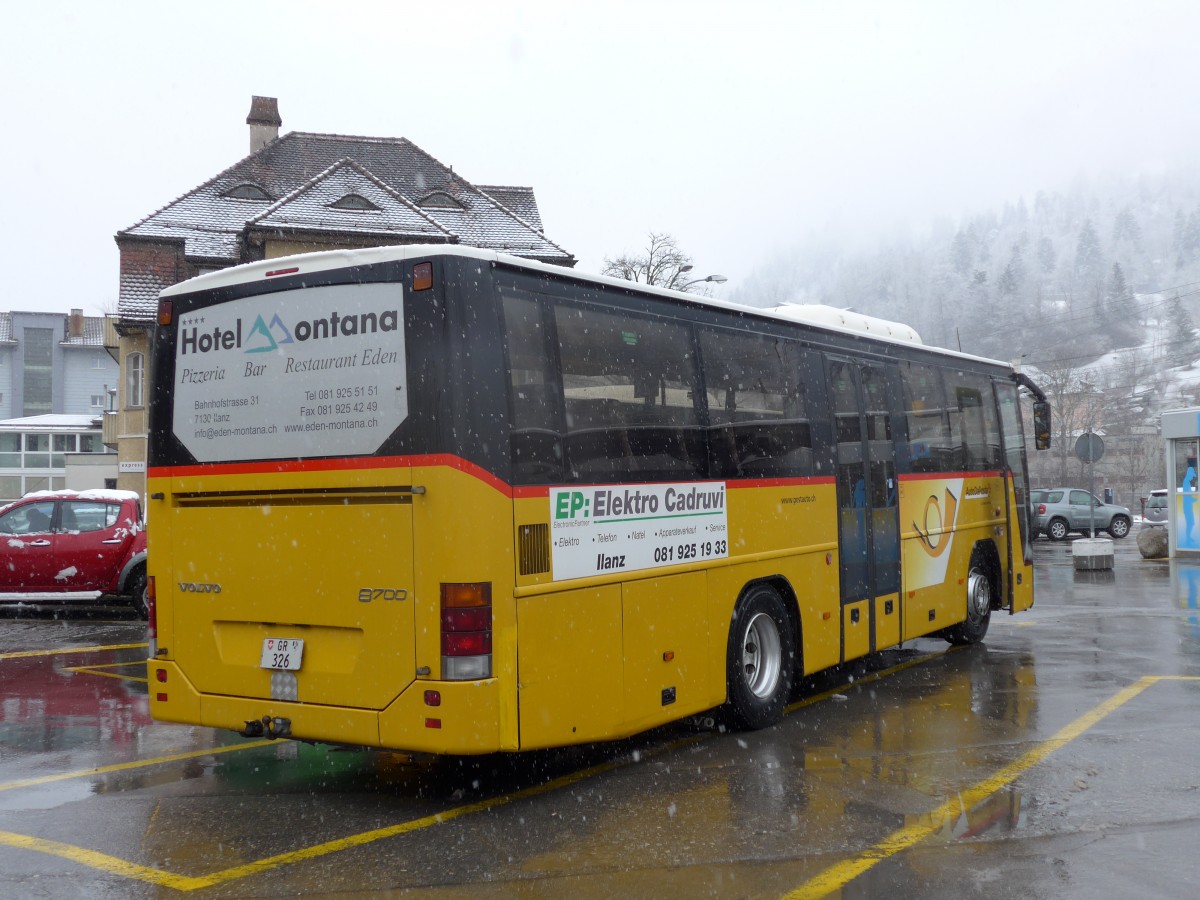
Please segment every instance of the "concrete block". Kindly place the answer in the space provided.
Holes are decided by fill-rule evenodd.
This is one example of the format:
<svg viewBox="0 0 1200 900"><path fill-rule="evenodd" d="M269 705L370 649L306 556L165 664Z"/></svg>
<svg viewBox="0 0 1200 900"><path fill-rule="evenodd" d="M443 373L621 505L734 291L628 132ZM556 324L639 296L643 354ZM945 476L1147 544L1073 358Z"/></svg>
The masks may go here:
<svg viewBox="0 0 1200 900"><path fill-rule="evenodd" d="M1112 570L1114 562L1114 550L1113 541L1108 538L1086 538L1075 541L1072 545L1072 554L1075 571Z"/></svg>

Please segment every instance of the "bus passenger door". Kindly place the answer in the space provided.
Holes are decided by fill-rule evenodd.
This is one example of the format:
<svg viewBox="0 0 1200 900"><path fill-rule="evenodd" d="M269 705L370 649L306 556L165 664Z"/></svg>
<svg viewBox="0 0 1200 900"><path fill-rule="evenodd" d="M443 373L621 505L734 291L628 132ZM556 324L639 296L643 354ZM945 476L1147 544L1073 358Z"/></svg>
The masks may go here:
<svg viewBox="0 0 1200 900"><path fill-rule="evenodd" d="M842 604L842 660L848 660L899 643L901 631L900 594L900 548L895 450L892 435L892 388L884 368L836 358L827 359L834 421L839 532L840 581Z"/></svg>
<svg viewBox="0 0 1200 900"><path fill-rule="evenodd" d="M1004 604L1012 613L1028 609L1034 602L1034 591L1031 511L1029 507L1029 478L1018 391L1014 384L1006 382L994 382L999 407L1005 466L1008 475L1004 480L1008 527L1008 560Z"/></svg>

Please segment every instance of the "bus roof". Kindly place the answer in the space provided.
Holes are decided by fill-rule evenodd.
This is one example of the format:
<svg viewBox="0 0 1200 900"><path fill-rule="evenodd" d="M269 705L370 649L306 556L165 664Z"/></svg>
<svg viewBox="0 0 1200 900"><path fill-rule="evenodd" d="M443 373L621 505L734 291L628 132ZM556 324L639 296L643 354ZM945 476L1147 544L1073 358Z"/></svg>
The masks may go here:
<svg viewBox="0 0 1200 900"><path fill-rule="evenodd" d="M627 289L761 317L808 324L819 329L873 338L881 341L908 346L919 346L938 354L1013 369L1012 365L1002 361L923 344L918 332L904 324L820 304L785 304L771 308L757 307L575 270L469 246L441 244L413 244L304 253L244 264L197 276L164 289L160 294L161 298L262 281L278 276L318 272L435 256L457 256Z"/></svg>

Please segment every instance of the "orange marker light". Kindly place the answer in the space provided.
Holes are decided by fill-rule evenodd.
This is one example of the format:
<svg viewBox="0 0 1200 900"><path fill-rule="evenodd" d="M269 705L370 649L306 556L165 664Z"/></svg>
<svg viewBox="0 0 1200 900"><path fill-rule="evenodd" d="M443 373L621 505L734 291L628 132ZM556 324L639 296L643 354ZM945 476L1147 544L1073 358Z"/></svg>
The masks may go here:
<svg viewBox="0 0 1200 900"><path fill-rule="evenodd" d="M414 266L413 271L413 284L412 289L415 291L424 291L432 288L433 284L432 262L423 262Z"/></svg>

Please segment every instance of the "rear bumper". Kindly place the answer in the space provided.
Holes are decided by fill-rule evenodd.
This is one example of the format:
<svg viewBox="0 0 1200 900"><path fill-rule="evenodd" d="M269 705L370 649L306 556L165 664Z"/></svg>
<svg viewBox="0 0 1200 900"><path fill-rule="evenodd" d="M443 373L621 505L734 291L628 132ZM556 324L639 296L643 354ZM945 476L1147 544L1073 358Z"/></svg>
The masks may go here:
<svg viewBox="0 0 1200 900"><path fill-rule="evenodd" d="M150 711L155 720L205 726L242 732L251 721L287 720L290 729L287 736L293 739L439 754L470 755L517 749L514 741L506 747L501 740L499 690L496 678L470 682L414 681L384 711L199 693L175 662L153 659L149 661Z"/></svg>

